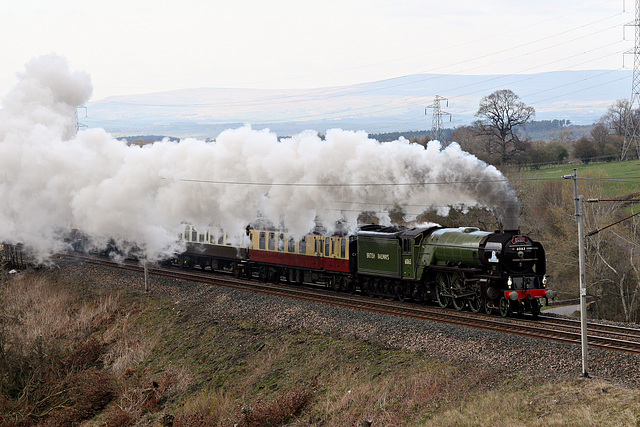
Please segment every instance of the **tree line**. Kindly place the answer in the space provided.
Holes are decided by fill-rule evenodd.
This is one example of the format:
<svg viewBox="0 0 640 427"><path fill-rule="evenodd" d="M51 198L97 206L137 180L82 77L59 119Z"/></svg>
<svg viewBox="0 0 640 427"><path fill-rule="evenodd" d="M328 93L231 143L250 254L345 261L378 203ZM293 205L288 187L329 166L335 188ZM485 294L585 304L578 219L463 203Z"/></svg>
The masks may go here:
<svg viewBox="0 0 640 427"><path fill-rule="evenodd" d="M535 109L527 105L511 90L499 90L483 98L476 114L477 120L470 125L458 128L453 132L452 139L460 144L462 148L488 163L495 165L525 165L537 168L544 164L561 163L571 159L587 163L594 160L613 160L620 157L624 140L625 122L632 114L628 100L620 100L613 104L592 128L588 135L580 136L575 135L570 126L570 120L557 120L538 125L532 120L535 116ZM532 131L544 126L557 128L550 141L534 141L527 137L527 131Z"/></svg>

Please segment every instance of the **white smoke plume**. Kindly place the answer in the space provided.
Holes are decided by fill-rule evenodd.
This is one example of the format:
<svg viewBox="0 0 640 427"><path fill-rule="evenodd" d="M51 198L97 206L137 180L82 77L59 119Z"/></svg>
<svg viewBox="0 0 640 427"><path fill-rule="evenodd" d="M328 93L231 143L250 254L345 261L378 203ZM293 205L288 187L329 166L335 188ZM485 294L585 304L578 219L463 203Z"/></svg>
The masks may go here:
<svg viewBox="0 0 640 427"><path fill-rule="evenodd" d="M400 205L410 213L420 214L425 208L458 205L478 205L493 209L510 205L512 214L519 211L515 194L499 171L465 152L455 142L445 148L433 141L425 148L402 139L382 144L364 133L331 129L322 140L315 131L307 131L281 141L270 131L256 131L247 126L222 132L213 143L189 138L176 143L166 140L143 146L130 146L98 128L76 132L76 109L89 99L92 88L88 74L69 71L66 59L53 55L36 58L27 64L18 84L4 100L0 118L0 242L23 243L42 259L65 246L60 238L76 227L101 242L109 238L145 247L150 258L157 258L175 249L176 237L185 221L202 230L224 228L240 235L248 224L261 216L299 236L310 231L318 219L327 225L342 220L354 227L361 211L384 211ZM504 227L518 229L517 221Z"/></svg>

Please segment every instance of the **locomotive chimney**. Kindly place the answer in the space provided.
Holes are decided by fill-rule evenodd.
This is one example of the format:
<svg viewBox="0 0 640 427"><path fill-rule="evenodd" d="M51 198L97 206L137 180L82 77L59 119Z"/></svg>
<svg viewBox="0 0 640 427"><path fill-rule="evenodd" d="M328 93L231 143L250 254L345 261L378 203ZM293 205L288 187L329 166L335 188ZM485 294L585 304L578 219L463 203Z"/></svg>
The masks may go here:
<svg viewBox="0 0 640 427"><path fill-rule="evenodd" d="M505 233L510 233L519 234L519 223L520 203L515 199L506 204L504 207L502 217L501 216L502 227Z"/></svg>

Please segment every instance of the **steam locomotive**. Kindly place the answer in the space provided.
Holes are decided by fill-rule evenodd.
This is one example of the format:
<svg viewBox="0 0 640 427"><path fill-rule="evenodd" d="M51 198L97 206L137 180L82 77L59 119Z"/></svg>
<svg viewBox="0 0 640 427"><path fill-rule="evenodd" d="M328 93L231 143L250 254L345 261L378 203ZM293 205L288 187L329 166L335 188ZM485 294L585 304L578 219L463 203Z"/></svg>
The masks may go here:
<svg viewBox="0 0 640 427"><path fill-rule="evenodd" d="M538 317L542 299L554 298L555 292L547 287L545 252L542 245L517 231L487 232L474 227L446 228L435 226L411 228L387 227L376 225L363 226L353 235L342 233L330 235L317 230L297 240L285 232L267 228L255 229L248 226L244 245L231 245L224 234L200 233L190 225L186 225L181 236L187 249L169 262L183 267L230 271L239 276L270 281L286 281L292 283L316 283L338 291L357 292L374 297L422 302L433 301L440 306L462 310L467 307L474 312L499 313L503 317L526 312Z"/></svg>

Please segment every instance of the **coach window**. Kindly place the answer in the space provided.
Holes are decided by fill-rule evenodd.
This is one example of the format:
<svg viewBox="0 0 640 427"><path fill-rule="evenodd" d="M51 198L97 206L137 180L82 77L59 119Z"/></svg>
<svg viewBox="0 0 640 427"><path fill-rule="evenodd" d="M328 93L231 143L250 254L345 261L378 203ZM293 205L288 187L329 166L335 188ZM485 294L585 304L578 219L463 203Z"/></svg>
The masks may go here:
<svg viewBox="0 0 640 427"><path fill-rule="evenodd" d="M295 252L295 241L291 236L288 240L288 252L292 253Z"/></svg>
<svg viewBox="0 0 640 427"><path fill-rule="evenodd" d="M265 232L260 232L259 237L259 249L263 249L264 250L266 246L265 245Z"/></svg>
<svg viewBox="0 0 640 427"><path fill-rule="evenodd" d="M299 253L304 254L306 254L306 236L302 238L299 243Z"/></svg>
<svg viewBox="0 0 640 427"><path fill-rule="evenodd" d="M283 252L284 250L285 243L284 240L284 234L282 233L281 232L278 236L278 251Z"/></svg>
<svg viewBox="0 0 640 427"><path fill-rule="evenodd" d="M341 258L346 258L346 238L342 238L341 241Z"/></svg>
<svg viewBox="0 0 640 427"><path fill-rule="evenodd" d="M205 235L203 234L199 234L199 242L202 243L205 241Z"/></svg>
<svg viewBox="0 0 640 427"><path fill-rule="evenodd" d="M193 229L192 228L191 237L191 241L193 242L197 242L197 235L198 233Z"/></svg>
<svg viewBox="0 0 640 427"><path fill-rule="evenodd" d="M218 239L217 243L220 245L222 245L224 242L224 235L221 235Z"/></svg>
<svg viewBox="0 0 640 427"><path fill-rule="evenodd" d="M272 251L275 250L275 233L271 232L270 231L268 238L268 249Z"/></svg>

